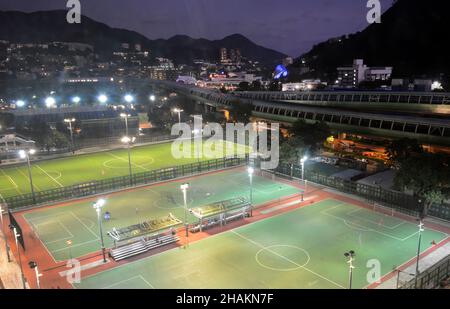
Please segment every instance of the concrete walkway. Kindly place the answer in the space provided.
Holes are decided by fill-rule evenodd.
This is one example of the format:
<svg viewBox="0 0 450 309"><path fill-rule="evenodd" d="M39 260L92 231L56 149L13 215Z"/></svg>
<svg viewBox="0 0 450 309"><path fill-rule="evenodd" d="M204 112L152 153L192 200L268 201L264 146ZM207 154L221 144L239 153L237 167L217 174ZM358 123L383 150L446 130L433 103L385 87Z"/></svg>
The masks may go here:
<svg viewBox="0 0 450 309"><path fill-rule="evenodd" d="M3 234L0 229L0 279L4 289L21 289L23 288L21 280L20 269L19 265L17 264L12 253L10 255L12 261L8 262L6 251L5 239Z"/></svg>

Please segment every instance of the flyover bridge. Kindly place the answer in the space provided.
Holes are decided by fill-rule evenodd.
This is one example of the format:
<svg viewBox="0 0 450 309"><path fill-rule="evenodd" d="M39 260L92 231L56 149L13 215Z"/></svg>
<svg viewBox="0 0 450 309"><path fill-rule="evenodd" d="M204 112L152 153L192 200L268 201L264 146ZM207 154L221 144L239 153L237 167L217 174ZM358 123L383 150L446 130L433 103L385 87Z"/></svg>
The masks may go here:
<svg viewBox="0 0 450 309"><path fill-rule="evenodd" d="M354 91L336 92L332 91L314 92L234 92L230 94L224 94L215 90L196 87L164 81L155 83L160 86L186 96L197 103L211 106L218 109L230 107L234 102L253 105L253 116L260 119L285 123L292 123L299 119L303 119L307 122L325 121L334 131L390 138L398 138L405 137L414 138L424 143L450 146L450 93L385 92L364 92Z"/></svg>

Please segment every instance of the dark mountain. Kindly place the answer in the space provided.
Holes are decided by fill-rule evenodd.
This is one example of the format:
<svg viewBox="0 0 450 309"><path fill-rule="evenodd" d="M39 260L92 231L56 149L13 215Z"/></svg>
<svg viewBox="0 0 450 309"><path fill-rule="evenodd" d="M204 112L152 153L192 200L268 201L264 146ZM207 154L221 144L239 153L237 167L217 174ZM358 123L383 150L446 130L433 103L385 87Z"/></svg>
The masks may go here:
<svg viewBox="0 0 450 309"><path fill-rule="evenodd" d="M448 50L450 35L450 19L448 15L450 8L450 0L433 0L429 1L417 0L399 0L383 14L381 24L372 24L363 31L324 42L314 46L312 50L298 58L294 63L294 67L308 66L314 71L309 74L321 77L333 77L338 66L351 64L353 59L361 58L370 66L394 66L394 76L399 77L427 76L432 77L437 77L442 73L448 77L450 73L450 59ZM302 66L302 61L306 62Z"/></svg>
<svg viewBox="0 0 450 309"><path fill-rule="evenodd" d="M155 40L150 40L137 32L120 29L112 28L102 23L97 22L85 16L82 17L81 24L67 24L66 19L66 11L47 11L28 13L13 11L0 11L0 40L6 40L12 42L48 42L53 41L86 43L94 46L96 51L100 53L108 53L120 47L121 43L141 44L143 48L150 49L153 55L170 58L179 63L190 63L194 59L218 60L219 54L219 49L223 47L240 49L243 56L251 60L259 61L267 65L272 65L287 56L276 51L257 45L241 35L235 34L220 40L211 41L204 39L194 39L187 36L178 35L166 40L161 39Z"/></svg>

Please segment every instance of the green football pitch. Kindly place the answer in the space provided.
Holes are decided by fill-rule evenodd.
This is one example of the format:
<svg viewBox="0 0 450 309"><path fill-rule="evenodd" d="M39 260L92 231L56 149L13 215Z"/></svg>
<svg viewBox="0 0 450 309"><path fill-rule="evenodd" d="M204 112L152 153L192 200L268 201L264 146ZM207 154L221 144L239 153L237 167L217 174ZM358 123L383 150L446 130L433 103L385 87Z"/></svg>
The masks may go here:
<svg viewBox="0 0 450 309"><path fill-rule="evenodd" d="M61 206L34 210L24 214L25 219L56 261L61 261L73 257L79 257L99 250L99 231L96 214L92 206L93 200L88 200ZM111 212L111 220L103 223L105 233L114 227L119 228L139 223L154 218L166 216L170 213L184 221L183 197L179 185L187 180L181 180L173 182L116 193L106 197L106 204L103 210ZM188 193L188 208L201 206L209 203L237 197L244 197L249 198L249 179L247 173L241 169L234 169L192 178L187 181L191 184ZM255 175L253 181L253 201L256 206L266 202L299 193L299 189L282 183L275 182L269 179ZM113 245L112 240L105 236L105 241L108 248ZM194 217L189 213L189 222L196 222ZM72 240L72 245L68 248L66 241Z"/></svg>
<svg viewBox="0 0 450 309"><path fill-rule="evenodd" d="M381 275L391 272L393 268L406 262L415 256L417 245L418 225L353 205L330 199L305 207L260 221L192 243L187 248L176 248L83 278L76 288L249 288L346 288L348 280L348 265L343 253L353 249L356 253L353 287L363 288L369 285L368 278L369 266L374 265L374 260L379 262ZM422 235L423 250L429 249L433 240L438 242L446 238L446 234L434 230L426 229Z"/></svg>
<svg viewBox="0 0 450 309"><path fill-rule="evenodd" d="M120 149L111 151L80 155L57 159L35 162L32 163L32 177L34 186L36 191L42 191L97 180L128 175L129 171L128 162L128 155L126 149ZM179 165L197 162L192 149L191 150L192 158L185 158L177 159L172 156L171 149L172 143L163 143L139 147L135 147L131 150L132 172L136 173ZM6 198L31 192L27 166L23 165L11 167L0 167L0 197ZM235 150L245 151L244 146L235 145Z"/></svg>

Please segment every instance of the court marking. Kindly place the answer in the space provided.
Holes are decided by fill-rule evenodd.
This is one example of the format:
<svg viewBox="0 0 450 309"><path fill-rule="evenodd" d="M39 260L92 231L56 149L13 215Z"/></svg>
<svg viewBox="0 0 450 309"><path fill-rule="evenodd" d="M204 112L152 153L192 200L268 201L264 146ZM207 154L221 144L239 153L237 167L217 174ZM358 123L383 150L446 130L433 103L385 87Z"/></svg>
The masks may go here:
<svg viewBox="0 0 450 309"><path fill-rule="evenodd" d="M120 281L102 288L100 289L109 289L113 287L121 284L122 283L130 281L135 279L138 278L145 282L150 288L155 289L155 287L151 284L141 275L137 275L127 279L123 280Z"/></svg>
<svg viewBox="0 0 450 309"><path fill-rule="evenodd" d="M69 213L77 220L90 232L95 236L96 240L100 238L96 233L92 231L92 229L90 228L84 223L82 221L76 214L71 211Z"/></svg>
<svg viewBox="0 0 450 309"><path fill-rule="evenodd" d="M105 153L115 158L123 161L127 163L128 163L128 160L127 160L116 155L112 153L108 152ZM131 160L131 165L133 165L146 171L147 171L151 170L147 168L138 164L134 163Z"/></svg>
<svg viewBox="0 0 450 309"><path fill-rule="evenodd" d="M5 177L8 178L11 183L16 188L14 188L20 195L24 194L20 191L19 187L12 178L13 177L11 177L7 174L6 174L4 170L0 168L0 170Z"/></svg>
<svg viewBox="0 0 450 309"><path fill-rule="evenodd" d="M41 170L43 172L57 184L61 187L64 187L64 185L63 185L56 179L52 176L46 171L38 165L36 163L35 166Z"/></svg>
<svg viewBox="0 0 450 309"><path fill-rule="evenodd" d="M108 163L118 160L120 159L114 158L104 161L102 164L104 167L112 169L127 169L129 168L128 165L124 166L113 166ZM140 165L136 164L138 166L142 166L140 167L145 168L145 166L152 165L155 161L156 160L152 157L150 157L139 155L132 155L132 159L135 158L144 158L149 159L149 161L145 163ZM132 166L133 164L133 159L132 161ZM125 161L128 163L128 160Z"/></svg>
<svg viewBox="0 0 450 309"><path fill-rule="evenodd" d="M358 219L364 220L378 225L380 223L369 219L367 219L363 217L358 217L357 215L353 215L354 213L364 211L369 211L367 212L371 213L371 211L363 208L357 208L346 213L346 214L355 218ZM404 224L405 224L405 222L401 222L393 226L386 225L383 223L382 225L387 228L392 230L396 229L400 226ZM372 210L372 211L379 215L383 215L386 216L391 217L393 216L384 215L386 214L375 212L377 211ZM394 218L398 221L403 221L394 217L392 218Z"/></svg>
<svg viewBox="0 0 450 309"><path fill-rule="evenodd" d="M16 166L17 171L27 180L28 183L29 181L29 176L25 174L22 170L17 167ZM34 187L40 191L42 191L40 187L36 184L36 181L33 182L33 187Z"/></svg>
<svg viewBox="0 0 450 309"><path fill-rule="evenodd" d="M343 205L350 205L352 204L342 203L340 204L335 206L331 208L324 210L320 212L321 214L329 216L339 220L343 221L345 225L349 227L351 229L357 229L368 232L373 232L402 242L412 237L418 233L419 232L416 232L404 238L401 238L385 233L372 228L370 228L361 224L353 222L350 223L345 219L341 217L328 213L327 211L334 209ZM354 228L350 226L351 224L360 227L358 228Z"/></svg>
<svg viewBox="0 0 450 309"><path fill-rule="evenodd" d="M309 254L308 251L300 247L292 245L271 245L261 249L255 254L255 258L258 264L262 267L266 268L270 270L284 272L297 270L307 265L311 259ZM280 268L268 266L259 260L259 256L262 252L267 251L271 253L272 253L273 249L272 251L271 249L277 247L283 247L295 249L301 251L306 255L307 259L305 263L300 266L297 266L293 268Z"/></svg>
<svg viewBox="0 0 450 309"><path fill-rule="evenodd" d="M268 251L275 255L276 255L285 260L292 263L300 268L304 269L309 272L343 289L347 289L345 287L317 273L306 267L301 265L282 255L272 250L268 249L265 249ZM230 232L240 237L245 240L246 240L263 249L266 248L266 247L259 243L241 234L234 230L231 230Z"/></svg>

